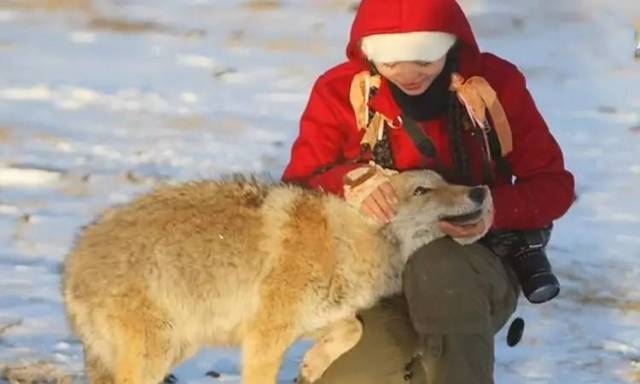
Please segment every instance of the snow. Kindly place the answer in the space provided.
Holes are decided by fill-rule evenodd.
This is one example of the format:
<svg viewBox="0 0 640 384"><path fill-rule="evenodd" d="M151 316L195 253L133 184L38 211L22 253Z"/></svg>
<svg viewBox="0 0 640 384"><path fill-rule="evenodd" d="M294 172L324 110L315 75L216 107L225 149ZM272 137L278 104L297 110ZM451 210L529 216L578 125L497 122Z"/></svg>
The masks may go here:
<svg viewBox="0 0 640 384"><path fill-rule="evenodd" d="M48 360L67 373L81 375L82 350L65 323L59 285L63 260L81 226L106 207L129 200L159 183L211 178L234 172L248 172L278 178L288 160L290 144L297 134L297 122L316 76L341 61L353 13L349 0L295 0L276 2L217 0L94 0L49 1L27 0L0 3L0 268L0 366ZM515 348L506 347L504 330L496 338L496 383L631 383L640 381L640 246L640 61L634 61L633 25L640 19L640 3L636 0L580 0L533 1L461 0L483 48L515 62L527 76L529 88L565 153L567 165L576 174L578 199L571 211L556 224L549 255L562 284L561 297L537 307L522 300L517 313L527 321L523 342ZM181 382L239 382L238 350L210 348L173 372ZM281 374L282 382L290 382L308 343L298 343L288 355ZM211 369L223 374L219 380L204 376Z"/></svg>

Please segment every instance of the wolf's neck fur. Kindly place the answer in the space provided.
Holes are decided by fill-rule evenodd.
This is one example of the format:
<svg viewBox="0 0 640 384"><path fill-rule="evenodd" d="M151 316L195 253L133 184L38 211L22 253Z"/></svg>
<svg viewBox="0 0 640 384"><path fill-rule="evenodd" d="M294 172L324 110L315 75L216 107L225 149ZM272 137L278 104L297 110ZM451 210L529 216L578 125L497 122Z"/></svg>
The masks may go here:
<svg viewBox="0 0 640 384"><path fill-rule="evenodd" d="M356 209L338 197L330 197L328 202L329 210L335 213L340 211L341 215L329 215L330 225L335 227L337 252L342 258L338 260L337 273L348 282L367 281L362 287L353 287L353 291L363 293L359 300L363 306L372 305L374 301L384 296L388 296L399 292L401 288L401 276L405 261L401 253L400 243L388 226L380 224L364 216ZM375 292L364 293L369 287L375 287Z"/></svg>
<svg viewBox="0 0 640 384"><path fill-rule="evenodd" d="M444 236L437 223L427 218L416 217L404 215L401 211L392 222L388 226L388 231L398 238L399 245L403 263L406 263L413 253L423 246L439 238Z"/></svg>

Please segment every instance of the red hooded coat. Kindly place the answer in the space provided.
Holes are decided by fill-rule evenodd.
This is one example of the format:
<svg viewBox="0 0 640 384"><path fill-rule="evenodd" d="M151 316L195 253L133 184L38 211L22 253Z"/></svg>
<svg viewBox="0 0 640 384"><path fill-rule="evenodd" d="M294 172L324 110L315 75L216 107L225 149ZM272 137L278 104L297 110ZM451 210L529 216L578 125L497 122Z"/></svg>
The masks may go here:
<svg viewBox="0 0 640 384"><path fill-rule="evenodd" d="M494 229L531 229L546 226L566 212L574 200L574 177L565 169L562 154L526 87L524 76L514 65L492 54L480 52L466 16L454 0L363 0L355 17L347 50L348 61L329 70L318 79L311 93L307 107L301 119L300 133L293 146L290 162L282 177L284 181L300 183L340 195L343 189L343 177L349 171L360 165L352 163L360 154L360 141L365 131L358 130L349 95L351 83L355 75L370 68L359 47L361 39L372 34L424 31L442 31L456 35L461 46L460 53L459 71L464 78L477 75L485 78L496 92L510 123L513 139L513 151L506 156L516 182L507 177L499 177L492 189L495 211ZM399 171L420 168L431 168L435 164L420 153L405 129L389 129L389 139L396 166ZM450 167L452 163L446 116L423 123L421 127L435 145L440 163ZM380 89L369 101L369 106L396 122L402 112L393 97L387 81L383 79ZM472 173L479 176L482 172L481 149L466 131L464 141L471 160Z"/></svg>

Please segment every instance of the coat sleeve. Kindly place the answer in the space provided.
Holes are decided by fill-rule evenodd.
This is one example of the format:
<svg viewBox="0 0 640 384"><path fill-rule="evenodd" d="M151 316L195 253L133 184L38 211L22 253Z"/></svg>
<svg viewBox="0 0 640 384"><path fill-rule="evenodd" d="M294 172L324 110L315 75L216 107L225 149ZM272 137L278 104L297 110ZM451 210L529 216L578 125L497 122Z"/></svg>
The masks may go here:
<svg viewBox="0 0 640 384"><path fill-rule="evenodd" d="M343 178L345 174L362 164L347 163L342 155L342 148L347 136L347 125L340 122L333 103L339 102L336 96L331 94L324 78L320 77L314 86L307 106L301 118L299 134L292 147L290 162L286 168L282 177L282 181L297 183L316 189L325 191L343 196Z"/></svg>
<svg viewBox="0 0 640 384"><path fill-rule="evenodd" d="M510 163L515 180L513 185L496 186L492 191L495 208L494 229L533 229L547 226L566 212L575 199L574 186L574 179L571 173L566 170L561 150L536 106L532 97L526 86L524 76L513 66L513 76L509 76L509 82L505 91L498 94L506 112L512 130L514 149L506 158Z"/></svg>

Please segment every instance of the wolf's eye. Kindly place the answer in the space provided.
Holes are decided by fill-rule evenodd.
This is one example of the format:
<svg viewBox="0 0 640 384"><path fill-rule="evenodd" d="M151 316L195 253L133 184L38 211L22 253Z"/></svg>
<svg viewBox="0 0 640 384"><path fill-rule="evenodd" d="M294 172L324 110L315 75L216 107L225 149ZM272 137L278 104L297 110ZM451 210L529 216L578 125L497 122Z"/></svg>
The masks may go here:
<svg viewBox="0 0 640 384"><path fill-rule="evenodd" d="M423 195L432 191L432 189L430 188L425 187L421 186L419 186L414 190L413 195L416 196Z"/></svg>

